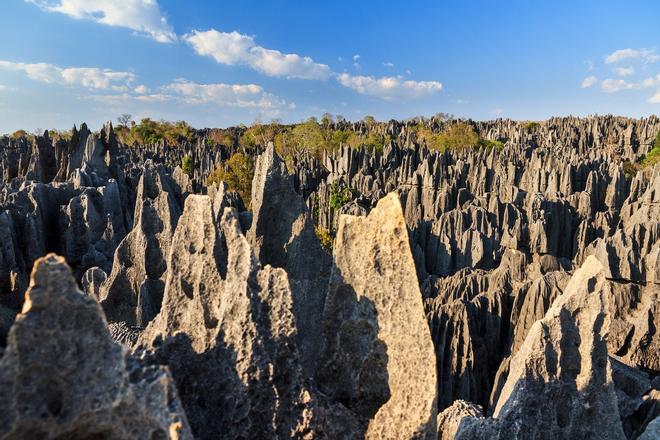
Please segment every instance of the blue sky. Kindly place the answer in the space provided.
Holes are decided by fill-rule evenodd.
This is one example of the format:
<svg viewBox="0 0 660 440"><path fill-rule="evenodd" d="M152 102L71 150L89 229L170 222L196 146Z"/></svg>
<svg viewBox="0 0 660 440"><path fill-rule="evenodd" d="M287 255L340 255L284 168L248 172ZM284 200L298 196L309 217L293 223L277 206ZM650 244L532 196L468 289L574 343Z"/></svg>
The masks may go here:
<svg viewBox="0 0 660 440"><path fill-rule="evenodd" d="M544 119L553 115L617 114L637 117L660 113L660 1L407 1L334 1L330 2L290 1L70 0L2 0L0 7L0 107L0 133L19 129L67 128L85 120L93 129L123 113L166 120L186 120L197 127L219 127L275 118L295 122L327 111L354 120L370 114L382 120L445 112L476 119Z"/></svg>

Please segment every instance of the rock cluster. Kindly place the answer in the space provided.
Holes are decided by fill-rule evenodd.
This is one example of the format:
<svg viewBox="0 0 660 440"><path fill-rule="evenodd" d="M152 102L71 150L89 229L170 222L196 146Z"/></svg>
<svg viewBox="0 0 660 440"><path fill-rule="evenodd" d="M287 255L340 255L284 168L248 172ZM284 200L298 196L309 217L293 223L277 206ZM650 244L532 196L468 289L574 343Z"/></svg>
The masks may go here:
<svg viewBox="0 0 660 440"><path fill-rule="evenodd" d="M0 388L4 390L0 405L0 438L104 438L113 439L136 438L192 438L176 389L167 369L143 364L111 339L103 314L97 302L79 291L64 259L51 254L36 261L24 305L9 333L5 350L0 362Z"/></svg>
<svg viewBox="0 0 660 440"><path fill-rule="evenodd" d="M243 200L224 183L205 185L206 176L232 153L231 148L212 146L200 130L196 141L172 148L164 143L127 147L118 143L110 123L94 134L84 124L67 140L52 140L48 133L32 138L0 138L0 389L9 390L0 401L0 438L344 438L348 439L611 438L656 438L660 423L660 165L630 172L623 164L645 155L660 128L659 118L552 118L535 126L504 120L470 123L483 138L502 141L504 148L437 152L417 141L413 124L425 123L434 131L446 122L336 123L334 128L365 134L378 133L391 139L380 152L344 147L319 159L300 160L288 169L271 144L257 150L251 200ZM195 170L186 175L179 166L184 155L194 158ZM332 250L320 246L319 229L333 237Z"/></svg>

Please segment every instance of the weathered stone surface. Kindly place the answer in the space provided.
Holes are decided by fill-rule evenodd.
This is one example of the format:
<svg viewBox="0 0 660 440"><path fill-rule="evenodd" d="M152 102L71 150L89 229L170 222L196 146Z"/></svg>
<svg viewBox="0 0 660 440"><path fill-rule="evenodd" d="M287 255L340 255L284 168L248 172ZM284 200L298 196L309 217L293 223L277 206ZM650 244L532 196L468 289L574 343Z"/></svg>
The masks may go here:
<svg viewBox="0 0 660 440"><path fill-rule="evenodd" d="M395 194L390 194L379 202L367 217L341 217L334 250L334 264L324 311L324 331L325 341L316 376L321 390L333 399L343 403L352 411L369 423L365 438L436 438L436 379L434 350L426 322L403 214L398 198Z"/></svg>
<svg viewBox="0 0 660 440"><path fill-rule="evenodd" d="M483 414L481 408L475 404L461 400L455 400L452 405L448 407L438 414L437 420L438 432L438 440L454 440L462 419L468 417L481 417Z"/></svg>
<svg viewBox="0 0 660 440"><path fill-rule="evenodd" d="M108 320L115 322L124 321L130 326L144 327L149 321L155 317L160 309L165 282L168 255L172 238L181 210L177 200L177 195L171 180L162 167L155 167L151 161L146 161L137 189L133 229L126 235L115 251L112 271L101 288L100 299Z"/></svg>
<svg viewBox="0 0 660 440"><path fill-rule="evenodd" d="M314 232L314 225L302 196L295 192L292 178L287 173L285 164L279 159L271 143L256 161L253 185L251 207L254 213L250 230L246 234L258 259L262 264L285 269L288 275L293 296L293 304L298 332L298 341L306 374L311 375L321 342L321 319L328 279L331 266L330 258L322 248Z"/></svg>
<svg viewBox="0 0 660 440"><path fill-rule="evenodd" d="M64 259L51 254L36 261L30 285L22 311L11 329L4 354L0 360L0 389L13 391L0 398L0 438L98 438L119 439L168 438L192 438L175 389L168 372L164 368L141 365L110 338L102 311L96 301L78 290Z"/></svg>
<svg viewBox="0 0 660 440"><path fill-rule="evenodd" d="M563 293L552 306L544 318L533 325L520 349L512 358L509 375L495 406L493 419L463 418L456 436L457 439L501 438L624 438L605 340L606 305L609 300L604 288L607 283L604 267L591 256L572 277Z"/></svg>
<svg viewBox="0 0 660 440"><path fill-rule="evenodd" d="M234 213L227 208L220 223L216 223L211 200L208 196L191 195L186 199L185 208L173 237L163 303L160 314L149 324L140 340L157 350L154 359L170 366L195 435L201 438L284 438L309 431L313 416L307 408L312 399L303 384L296 345L296 331L291 293L285 271L268 266L261 268L241 231Z"/></svg>
<svg viewBox="0 0 660 440"><path fill-rule="evenodd" d="M82 289L86 294L90 295L98 301L100 301L100 295L101 287L107 279L107 274L101 269L97 267L92 267L85 272L81 280L81 285Z"/></svg>
<svg viewBox="0 0 660 440"><path fill-rule="evenodd" d="M660 417L656 417L647 427L645 431L638 437L638 440L654 440L660 437Z"/></svg>
<svg viewBox="0 0 660 440"><path fill-rule="evenodd" d="M317 158L296 158L287 171L271 147L258 145L242 153L254 156L256 164L251 214L226 184L206 186L206 177L240 148L239 144L218 145L209 129L193 131L192 140L125 146L118 143L110 123L94 134L83 124L67 138L42 135L0 139L0 348L21 305L34 261L49 252L65 254L78 282L91 297L104 297L111 338L127 347L147 346L155 350L141 361L177 365L177 378L186 404L200 414L194 423L215 439L221 431L236 436L358 438L373 433L368 414L397 403L388 381L378 379L382 347L374 334L381 333L387 316L379 313L376 323L365 295L355 292L357 305L346 299L340 309L348 319L330 330L347 338L337 342L346 374L336 381L314 375L323 339L323 310L332 262L320 249L313 232L316 224L336 236L342 214L366 216L387 193L398 193L435 353L438 409L451 408L456 398L474 402L492 416L512 374L512 363L535 325L563 295L572 270L594 255L601 263L606 281L598 293L604 298L603 329L623 433L630 438L639 435L656 414L660 365L658 282L660 278L660 167L626 166L649 151L660 127L658 116L639 119L600 116L584 118L552 118L531 128L516 120L466 121L483 138L503 142L501 151L478 149L439 152L429 149L417 135L420 126L437 133L455 122L436 119L368 124L339 121L329 128L389 139L378 152L344 145ZM207 193L211 201L210 222L191 221L179 239L176 274L169 267L168 245L173 241L177 215L165 212L193 193ZM235 215L257 258L238 265L250 276L236 275L227 258L245 244L242 237L231 251L222 217L227 206L240 211ZM167 317L156 333L143 328L156 314L169 277L173 277ZM154 198L141 181L145 166L151 168L160 195ZM483 432L509 437L496 420L483 419ZM582 400L561 394L556 400L579 413ZM374 268L355 265L352 276L373 279ZM111 296L99 287L106 272L116 288ZM185 175L180 168L184 156L192 158L193 170ZM452 432L460 426L451 410L441 423L450 422ZM554 388L542 382L540 396ZM232 321L240 322L245 332L232 328ZM157 207L160 199L167 200L165 211ZM236 140L243 129L229 129ZM219 365L224 379L215 383ZM268 284L258 280L268 272ZM240 427L229 420L235 413Z"/></svg>

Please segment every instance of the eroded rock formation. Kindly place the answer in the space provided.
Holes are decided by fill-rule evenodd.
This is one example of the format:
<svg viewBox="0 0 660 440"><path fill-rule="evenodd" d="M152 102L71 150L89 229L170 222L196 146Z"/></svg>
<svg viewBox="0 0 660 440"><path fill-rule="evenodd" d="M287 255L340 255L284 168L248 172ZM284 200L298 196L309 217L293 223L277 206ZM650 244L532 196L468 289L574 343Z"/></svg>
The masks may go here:
<svg viewBox="0 0 660 440"><path fill-rule="evenodd" d="M206 130L197 131L191 143L123 146L108 123L96 134L83 124L67 140L49 135L0 139L0 357L0 390L12 390L0 402L0 437L103 435L110 438L405 438L654 438L660 407L660 309L660 166L630 165L648 153L660 126L657 116L638 120L609 117L555 118L532 125L506 120L469 123L482 138L503 143L500 150L481 148L439 152L430 149L415 136L420 125L434 132L454 122L434 120L370 124L337 122L331 128L387 139L380 152L344 146L318 157L284 162L269 144L244 153L256 155L251 200L244 200L225 183L206 184L206 177L238 148L211 143ZM65 256L71 272L55 257L39 260L51 251ZM193 170L180 168L184 155L192 159Z"/></svg>
<svg viewBox="0 0 660 440"><path fill-rule="evenodd" d="M51 254L36 261L24 305L9 333L6 348L0 360L0 387L3 391L3 397L0 401L0 438L103 438L114 439L137 438L192 438L175 386L166 368L144 365L111 339L101 309L96 301L79 291L64 259Z"/></svg>

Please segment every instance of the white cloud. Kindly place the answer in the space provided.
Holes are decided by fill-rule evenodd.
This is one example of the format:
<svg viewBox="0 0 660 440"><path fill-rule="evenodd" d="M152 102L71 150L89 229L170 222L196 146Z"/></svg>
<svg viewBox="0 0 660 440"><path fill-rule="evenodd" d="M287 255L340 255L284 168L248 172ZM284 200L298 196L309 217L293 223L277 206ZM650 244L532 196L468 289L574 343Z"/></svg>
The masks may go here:
<svg viewBox="0 0 660 440"><path fill-rule="evenodd" d="M646 78L640 82L639 86L643 88L647 88L656 86L660 86L660 74L658 74L654 77L650 77Z"/></svg>
<svg viewBox="0 0 660 440"><path fill-rule="evenodd" d="M64 14L76 19L90 20L106 25L124 27L149 36L158 42L165 43L176 41L176 35L162 14L156 0L24 0L30 3L37 4L41 9L51 12L56 12Z"/></svg>
<svg viewBox="0 0 660 440"><path fill-rule="evenodd" d="M157 94L135 95L128 93L119 93L115 94L90 94L82 95L78 98L96 101L108 105L117 105L122 104L122 105L133 102L150 103L172 101L174 98L170 95L158 93Z"/></svg>
<svg viewBox="0 0 660 440"><path fill-rule="evenodd" d="M658 75L646 78L638 82L628 82L622 79L607 79L603 80L601 84L602 88L605 92L617 92L623 90L636 90L649 88L657 86L660 86L660 73Z"/></svg>
<svg viewBox="0 0 660 440"><path fill-rule="evenodd" d="M647 63L651 63L660 60L660 55L656 54L655 50L645 49L635 49L628 48L624 49L617 50L605 57L605 63L609 64L616 63L620 62L624 60L640 60Z"/></svg>
<svg viewBox="0 0 660 440"><path fill-rule="evenodd" d="M504 112L505 111L501 108L496 108L490 112L496 116L496 117L500 117Z"/></svg>
<svg viewBox="0 0 660 440"><path fill-rule="evenodd" d="M235 32L226 33L212 29L207 31L194 30L191 34L184 35L183 39L191 45L197 54L211 57L218 63L230 65L246 65L260 72L270 76L316 80L327 80L331 73L330 68L324 64L315 63L311 58L293 54L284 54L277 50L267 49L257 45L253 37Z"/></svg>
<svg viewBox="0 0 660 440"><path fill-rule="evenodd" d="M136 77L133 73L93 67L68 67L64 68L46 63L24 63L5 61L0 61L0 70L7 70L23 72L29 78L36 81L86 87L92 89L109 89L119 91L128 90Z"/></svg>
<svg viewBox="0 0 660 440"><path fill-rule="evenodd" d="M400 77L385 77L377 78L370 76L353 76L346 73L337 75L338 81L344 86L352 89L361 94L378 97L383 99L404 98L413 98L431 95L442 90L442 84L435 81L418 81L404 80Z"/></svg>
<svg viewBox="0 0 660 440"><path fill-rule="evenodd" d="M360 54L357 54L353 55L352 59L355 61L359 60L361 57L361 55Z"/></svg>
<svg viewBox="0 0 660 440"><path fill-rule="evenodd" d="M149 93L149 89L144 85L140 85L136 87L135 86L134 92L143 95Z"/></svg>
<svg viewBox="0 0 660 440"><path fill-rule="evenodd" d="M158 93L136 94L128 92L109 94L94 94L81 96L82 99L87 99L110 105L128 105L140 103L153 103L170 102L195 106L200 105L212 105L220 107L233 107L259 110L271 115L277 115L280 110L295 108L295 104L286 101L270 93L264 91L261 86L253 84L226 84L222 83L202 84L183 79L179 79L174 82L160 87Z"/></svg>
<svg viewBox="0 0 660 440"><path fill-rule="evenodd" d="M393 63L391 62L383 62L383 65L387 67L391 68L395 67Z"/></svg>
<svg viewBox="0 0 660 440"><path fill-rule="evenodd" d="M632 67L617 67L613 69L616 74L623 77L629 76L634 74L636 70Z"/></svg>
<svg viewBox="0 0 660 440"><path fill-rule="evenodd" d="M633 83L629 83L622 79L606 79L602 81L601 86L604 91L609 93L616 92L623 90L636 88Z"/></svg>
<svg viewBox="0 0 660 440"><path fill-rule="evenodd" d="M581 88L589 88L596 84L597 82L597 77L595 76L590 76L585 78L584 78L581 83Z"/></svg>
<svg viewBox="0 0 660 440"><path fill-rule="evenodd" d="M163 91L171 93L178 97L188 104L214 104L232 107L253 108L258 108L264 110L270 110L288 107L293 109L295 106L276 96L270 93L265 92L262 87L254 84L235 85L221 83L201 84L186 80L180 79L173 83L163 87Z"/></svg>
<svg viewBox="0 0 660 440"><path fill-rule="evenodd" d="M653 103L660 104L660 90L658 90L655 95L651 96L648 100L649 103Z"/></svg>

